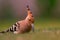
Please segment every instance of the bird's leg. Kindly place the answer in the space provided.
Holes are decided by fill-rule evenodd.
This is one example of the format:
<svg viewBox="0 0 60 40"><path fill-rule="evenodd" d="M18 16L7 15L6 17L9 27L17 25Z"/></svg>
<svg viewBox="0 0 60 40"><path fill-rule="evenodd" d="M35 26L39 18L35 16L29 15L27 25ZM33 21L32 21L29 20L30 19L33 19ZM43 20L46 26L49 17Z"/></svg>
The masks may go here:
<svg viewBox="0 0 60 40"><path fill-rule="evenodd" d="M31 26L32 24L32 30L34 33L34 24L32 22Z"/></svg>

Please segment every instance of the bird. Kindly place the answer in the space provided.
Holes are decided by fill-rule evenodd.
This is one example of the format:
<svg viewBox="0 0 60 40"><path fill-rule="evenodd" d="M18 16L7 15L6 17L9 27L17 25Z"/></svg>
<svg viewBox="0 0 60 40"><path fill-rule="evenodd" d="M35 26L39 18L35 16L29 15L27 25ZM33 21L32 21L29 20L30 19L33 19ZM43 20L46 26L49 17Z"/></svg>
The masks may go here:
<svg viewBox="0 0 60 40"><path fill-rule="evenodd" d="M18 21L6 30L0 32L0 33L13 32L14 34L18 34L30 32L32 30L34 33L34 17L29 7L29 5L26 6L27 10L27 15L25 19L21 20Z"/></svg>

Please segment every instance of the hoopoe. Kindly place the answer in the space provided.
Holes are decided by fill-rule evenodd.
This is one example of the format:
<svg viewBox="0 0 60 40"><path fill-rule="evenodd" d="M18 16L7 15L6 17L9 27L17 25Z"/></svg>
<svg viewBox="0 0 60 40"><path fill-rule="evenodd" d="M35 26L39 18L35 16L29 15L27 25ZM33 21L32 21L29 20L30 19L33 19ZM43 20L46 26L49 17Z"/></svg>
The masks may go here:
<svg viewBox="0 0 60 40"><path fill-rule="evenodd" d="M32 28L33 33L34 31L34 17L31 11L30 10L29 5L27 5L27 11L28 15L27 15L26 19L29 19L31 22Z"/></svg>
<svg viewBox="0 0 60 40"><path fill-rule="evenodd" d="M13 32L15 34L23 33L30 32L32 28L32 31L34 31L34 18L31 11L30 10L29 6L27 4L27 14L28 14L26 18L24 20L18 21L14 24L12 25L13 26L8 29L4 31L1 31L0 33Z"/></svg>

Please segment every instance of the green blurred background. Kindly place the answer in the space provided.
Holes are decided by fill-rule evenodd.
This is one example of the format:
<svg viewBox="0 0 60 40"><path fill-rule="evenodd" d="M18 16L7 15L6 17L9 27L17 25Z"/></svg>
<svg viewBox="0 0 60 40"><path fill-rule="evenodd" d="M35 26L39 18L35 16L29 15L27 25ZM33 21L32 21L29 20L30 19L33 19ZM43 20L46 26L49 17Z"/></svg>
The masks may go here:
<svg viewBox="0 0 60 40"><path fill-rule="evenodd" d="M1 0L0 3L1 3L0 6L0 19L5 19L18 18L18 19L26 17L27 13L26 15L26 5L29 5L31 9L31 10L36 18L40 17L39 18L39 19L42 18L60 18L60 1L58 0L35 0L29 1L31 0L26 0L25 2L22 0L23 1L19 0L16 1L12 0L14 1L10 0L12 1L8 0L3 1L5 0ZM19 1L19 2L18 3L18 1ZM23 3L22 4L22 2L23 2ZM22 11L22 12L21 13L21 11ZM22 16L21 17L21 15L22 15Z"/></svg>
<svg viewBox="0 0 60 40"><path fill-rule="evenodd" d="M35 32L33 32L22 34L18 35L20 34L16 35L12 34L13 33L9 33L5 34L7 33L3 34L0 34L0 40L6 40L4 39L9 40L60 40L60 0L24 0L26 1L22 0L0 0L0 31L2 31L8 28L18 21L23 19L27 16L26 5L29 5L31 10L33 13L35 20L35 24L34 22L35 26ZM53 31L51 32L41 32L43 31L47 31L45 30L49 31Z"/></svg>
<svg viewBox="0 0 60 40"><path fill-rule="evenodd" d="M22 13L21 10L24 12L25 12L26 8L25 9L22 8L21 10L20 9L21 7L23 7L23 5L24 5L24 7L26 7L26 5L30 5L31 9L34 9L33 7L37 8L35 10L37 9L38 10L37 13L34 14L37 14L37 16L39 16L39 17L48 17L48 18L51 17L52 18L52 17L55 17L56 18L56 17L59 18L60 17L60 10L59 9L60 8L60 1L59 0L33 0L32 2L29 3L27 2L24 4L24 3L20 3L20 2L24 2L24 1L21 1L18 3L18 0L17 0L17 2L13 0L13 1L10 1L10 0L5 0L5 1L4 0L1 0L1 2L0 2L1 4L0 4L0 18L4 19L4 18L13 18L14 15L13 14L15 14L16 15L17 14L18 15L18 17L21 16L22 14L24 15L26 15ZM20 15L18 15L19 13L18 13L20 11L21 14ZM19 7L17 8L18 4L20 4ZM14 10L14 6L16 6ZM26 0L26 1L29 1L29 0ZM14 4L14 1L16 4ZM32 10L32 12L35 12ZM14 12L17 11L17 13ZM34 3L33 1L35 1ZM39 13L40 15L38 15ZM18 8L20 8L18 9ZM28 4L27 3L28 3ZM36 6L36 7L35 7ZM17 10L18 10L18 11ZM36 17L36 16L35 16ZM3 18L2 18L3 17Z"/></svg>

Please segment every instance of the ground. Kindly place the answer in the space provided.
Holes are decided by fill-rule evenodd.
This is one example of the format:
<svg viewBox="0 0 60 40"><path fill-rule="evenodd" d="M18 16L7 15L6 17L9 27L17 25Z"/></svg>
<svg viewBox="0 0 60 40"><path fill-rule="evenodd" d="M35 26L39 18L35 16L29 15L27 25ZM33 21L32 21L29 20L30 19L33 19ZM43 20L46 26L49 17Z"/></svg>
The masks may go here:
<svg viewBox="0 0 60 40"><path fill-rule="evenodd" d="M50 20L47 19L48 20L42 19L43 20L39 19L40 20L36 19L35 22L35 32L32 32L32 31L28 33L22 34L14 34L10 32L8 33L0 34L0 40L60 40L60 21L55 19L51 19L53 20L49 19ZM4 30L8 28L10 27L8 26L10 26L17 21L15 20L16 21L12 20L9 20L5 21L7 20L2 21L4 20L0 21L0 31Z"/></svg>

